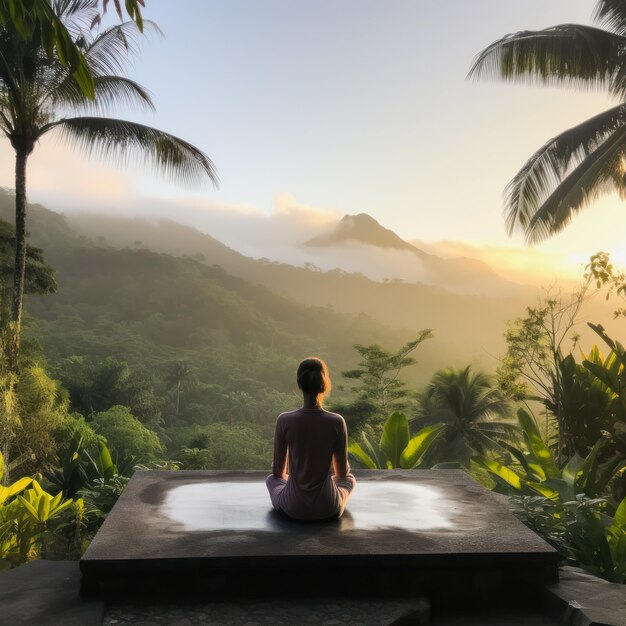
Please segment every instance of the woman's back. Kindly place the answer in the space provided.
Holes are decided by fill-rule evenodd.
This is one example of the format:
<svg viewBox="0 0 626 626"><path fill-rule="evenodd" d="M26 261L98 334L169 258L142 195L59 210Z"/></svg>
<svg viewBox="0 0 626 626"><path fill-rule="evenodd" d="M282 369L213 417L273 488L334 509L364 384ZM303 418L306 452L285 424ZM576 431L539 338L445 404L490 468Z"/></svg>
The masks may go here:
<svg viewBox="0 0 626 626"><path fill-rule="evenodd" d="M344 420L340 415L321 409L306 409L302 408L281 414L277 419L275 445L275 452L281 455L274 458L282 458L282 450L276 450L276 446L284 443L288 447L289 473L299 490L315 490L328 479L331 466L333 453L341 454L345 445L345 437L346 429Z"/></svg>

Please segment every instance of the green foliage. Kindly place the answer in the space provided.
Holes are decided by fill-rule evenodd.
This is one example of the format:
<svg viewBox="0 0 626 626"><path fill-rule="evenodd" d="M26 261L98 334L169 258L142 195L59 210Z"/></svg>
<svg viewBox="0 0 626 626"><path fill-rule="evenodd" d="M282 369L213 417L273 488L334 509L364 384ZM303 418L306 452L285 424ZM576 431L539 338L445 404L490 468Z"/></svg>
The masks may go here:
<svg viewBox="0 0 626 626"><path fill-rule="evenodd" d="M181 469L188 470L197 470L214 469L216 466L216 461L214 452L210 449L193 447L195 448L184 448L179 454L177 458L180 464Z"/></svg>
<svg viewBox="0 0 626 626"><path fill-rule="evenodd" d="M420 393L418 410L415 423L421 426L438 423L447 425L444 434L429 453L429 460L436 462L457 462L469 467L470 456L475 453L502 452L501 441L515 440L519 435L518 428L507 420L510 407L508 402L500 391L492 385L491 379L482 372L474 372L470 366L460 370L447 369L436 372L424 392Z"/></svg>
<svg viewBox="0 0 626 626"><path fill-rule="evenodd" d="M21 564L45 554L51 522L59 517L71 507L82 508L82 502L64 499L62 493L53 496L42 489L39 483L31 478L25 477L6 487L0 486L0 569ZM4 464L3 458L0 453L0 481Z"/></svg>
<svg viewBox="0 0 626 626"><path fill-rule="evenodd" d="M575 453L562 468L558 466L550 450L543 440L532 416L522 409L518 410L518 417L525 439L525 449L520 449L510 445L505 446L512 456L509 465L505 465L491 458L479 455L472 457L472 461L489 472L504 489L512 494L539 495L563 503L574 500L579 494L592 498L598 497L605 493L610 482L622 475L626 468L626 461L612 460L604 463L600 463L598 454L604 444L604 440L599 440L584 459Z"/></svg>
<svg viewBox="0 0 626 626"><path fill-rule="evenodd" d="M606 514L606 501L602 499L590 499L583 495L579 495L574 499L567 501L555 500L540 496L519 496L512 498L513 510L523 522L553 545L569 563L582 567L595 575L617 583L626 583L626 498L622 501L613 516Z"/></svg>
<svg viewBox="0 0 626 626"><path fill-rule="evenodd" d="M12 457L17 458L21 457L25 459L20 471L31 473L44 471L55 459L57 447L56 434L68 416L68 400L67 395L59 383L49 377L44 368L38 365L32 365L22 369L16 391L16 402L15 413L17 420L11 439Z"/></svg>
<svg viewBox="0 0 626 626"><path fill-rule="evenodd" d="M358 368L342 372L342 376L348 379L358 380L360 384L353 390L358 394L360 402L366 401L375 406L381 419L395 409L406 408L410 393L406 388L406 383L398 378L403 368L415 364L415 359L409 355L424 341L433 336L431 329L421 330L417 338L405 344L397 352L391 352L376 344L369 345L355 344L354 346L361 358Z"/></svg>
<svg viewBox="0 0 626 626"><path fill-rule="evenodd" d="M555 424L557 440L556 445L557 459L569 457L574 451L569 426L571 420L564 387L562 365L568 341L572 340L572 348L579 338L573 332L580 310L588 295L589 278L582 287L570 295L564 296L556 289L547 290L538 307L528 307L526 315L511 322L505 333L507 349L497 374L499 386L505 394L515 400L532 400L542 402L551 412Z"/></svg>
<svg viewBox="0 0 626 626"><path fill-rule="evenodd" d="M148 461L160 458L163 452L163 447L157 434L144 426L131 412L127 407L116 405L106 411L97 413L92 423L94 430L105 438L109 446L121 456L133 456L144 461Z"/></svg>
<svg viewBox="0 0 626 626"><path fill-rule="evenodd" d="M6 30L14 30L24 39L33 42L42 46L49 58L56 57L61 65L68 68L73 78L82 91L86 98L94 99L94 81L85 59L77 44L68 30L59 18L49 0L31 0L27 3L23 0L0 0L0 23ZM2 77L11 85L14 81L10 75ZM130 6L134 5L141 0L130 0ZM5 65L7 60L3 59Z"/></svg>
<svg viewBox="0 0 626 626"><path fill-rule="evenodd" d="M425 427L412 437L410 436L408 419L403 413L395 412L385 422L380 440L377 444L363 433L361 443L350 441L348 449L353 458L368 469L413 469L421 465L427 452L444 428L444 424L436 424Z"/></svg>
<svg viewBox="0 0 626 626"><path fill-rule="evenodd" d="M116 405L128 406L133 414L145 425L149 427L157 426L161 419L160 403L156 396L152 382L148 377L131 369L128 364L111 357L95 362L84 357L72 356L62 360L56 368L61 381L69 393L73 409L88 417L93 417L96 413L105 411Z"/></svg>
<svg viewBox="0 0 626 626"><path fill-rule="evenodd" d="M614 294L623 300L626 300L626 273L617 270L610 261L610 256L607 252L600 251L590 257L590 261L586 268L586 276L595 282L597 289L606 288L606 301ZM621 307L614 310L614 318L626 316L626 308Z"/></svg>
<svg viewBox="0 0 626 626"><path fill-rule="evenodd" d="M273 451L273 445L272 440L261 427L250 424L235 424L231 426L224 424L216 423L203 428L202 432L206 434L208 441L208 447L198 453L207 466L213 458L213 464L204 468L209 469L262 469L270 467ZM191 461L190 457L186 458Z"/></svg>

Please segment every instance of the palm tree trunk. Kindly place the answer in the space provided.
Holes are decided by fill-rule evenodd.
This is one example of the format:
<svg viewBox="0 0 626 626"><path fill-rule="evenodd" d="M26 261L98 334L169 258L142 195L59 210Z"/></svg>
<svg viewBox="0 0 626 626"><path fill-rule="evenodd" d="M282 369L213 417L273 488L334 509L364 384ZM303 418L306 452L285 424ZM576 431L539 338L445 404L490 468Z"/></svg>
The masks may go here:
<svg viewBox="0 0 626 626"><path fill-rule="evenodd" d="M17 372L17 362L19 353L23 304L27 245L26 240L26 167L29 154L29 150L19 147L16 151L15 184L15 220L16 234L14 280L11 319L13 326L12 338L8 356L8 367L10 375Z"/></svg>

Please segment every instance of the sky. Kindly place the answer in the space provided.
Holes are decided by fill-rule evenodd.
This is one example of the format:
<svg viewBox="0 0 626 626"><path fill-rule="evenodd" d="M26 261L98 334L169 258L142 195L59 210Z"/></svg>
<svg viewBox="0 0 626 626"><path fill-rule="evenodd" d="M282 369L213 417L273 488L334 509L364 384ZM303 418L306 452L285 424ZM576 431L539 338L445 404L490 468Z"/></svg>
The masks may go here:
<svg viewBox="0 0 626 626"><path fill-rule="evenodd" d="M307 223L325 224L347 213L367 212L407 240L462 242L481 249L524 246L522 236L507 237L502 220L502 190L526 159L550 137L612 105L605 94L465 79L473 58L483 48L506 33L568 22L590 23L594 5L591 0L526 0L522 2L433 0L262 0L148 0L144 15L157 23L165 36L148 36L130 75L153 93L157 114L120 110L114 114L156 126L198 145L214 160L220 175L220 187L191 190L172 185L137 167L117 168L87 159L50 139L43 140L31 159L29 172L30 198L60 211L98 210L159 215L165 205L171 217L219 232L219 217L232 210L233 215L273 219L289 210L304 211ZM579 264L600 248L626 263L626 211L617 197L607 197L581 214L567 230L532 253ZM12 187L12 154L7 142L0 144L0 184Z"/></svg>

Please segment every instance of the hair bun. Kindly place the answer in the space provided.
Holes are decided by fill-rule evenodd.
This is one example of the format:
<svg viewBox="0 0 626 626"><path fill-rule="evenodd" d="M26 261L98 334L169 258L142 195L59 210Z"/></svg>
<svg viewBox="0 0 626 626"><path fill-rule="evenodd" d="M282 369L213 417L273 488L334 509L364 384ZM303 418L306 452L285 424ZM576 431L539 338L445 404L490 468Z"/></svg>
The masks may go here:
<svg viewBox="0 0 626 626"><path fill-rule="evenodd" d="M320 359L316 357L309 357L301 362L298 368L297 375L297 383L299 388L305 393L317 396L323 395L327 395L331 388L331 383L326 364Z"/></svg>

